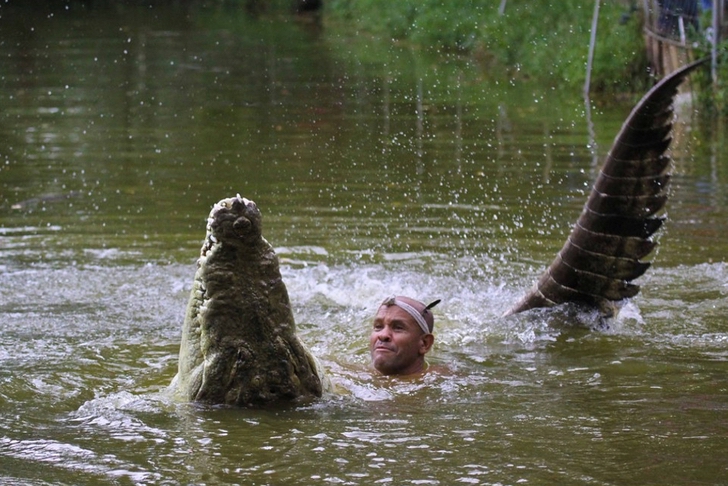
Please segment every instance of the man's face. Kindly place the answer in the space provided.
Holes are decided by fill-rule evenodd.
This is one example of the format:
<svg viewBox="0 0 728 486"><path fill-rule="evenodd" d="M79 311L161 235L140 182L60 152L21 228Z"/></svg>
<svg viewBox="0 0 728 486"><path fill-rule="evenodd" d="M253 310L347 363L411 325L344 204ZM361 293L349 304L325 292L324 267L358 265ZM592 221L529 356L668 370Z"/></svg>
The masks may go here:
<svg viewBox="0 0 728 486"><path fill-rule="evenodd" d="M386 375L404 375L419 372L424 368L424 356L432 345L432 334L425 334L411 316L404 310L396 306L386 306L382 305L379 309L375 317L370 338L370 352L374 368Z"/></svg>

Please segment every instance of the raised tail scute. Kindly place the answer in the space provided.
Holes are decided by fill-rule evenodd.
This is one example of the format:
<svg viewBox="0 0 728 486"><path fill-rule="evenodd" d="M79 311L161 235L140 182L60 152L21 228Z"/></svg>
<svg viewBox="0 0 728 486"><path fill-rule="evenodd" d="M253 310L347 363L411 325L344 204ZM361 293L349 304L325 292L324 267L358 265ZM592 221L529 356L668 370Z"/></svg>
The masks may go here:
<svg viewBox="0 0 728 486"><path fill-rule="evenodd" d="M657 83L632 110L615 139L583 210L562 249L534 286L506 315L541 307L549 307L570 302L588 305L602 310L603 314L613 314L617 302L635 296L639 291L639 286L630 282L644 274L651 263L639 261L657 246L651 237L662 225L665 218L657 215L665 206L670 178L669 169L671 158L666 152L671 142L674 98L681 83L690 73L708 60L701 59L674 72Z"/></svg>

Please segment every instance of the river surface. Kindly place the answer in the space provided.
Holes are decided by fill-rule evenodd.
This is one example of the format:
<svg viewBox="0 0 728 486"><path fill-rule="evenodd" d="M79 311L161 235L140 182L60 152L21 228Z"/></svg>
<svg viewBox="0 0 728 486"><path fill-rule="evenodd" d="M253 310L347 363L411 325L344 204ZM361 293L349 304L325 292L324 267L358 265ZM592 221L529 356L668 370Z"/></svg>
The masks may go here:
<svg viewBox="0 0 728 486"><path fill-rule="evenodd" d="M500 316L524 293L556 254L580 211L598 164L632 106L613 100L594 101L593 144L579 93L513 79L454 56L436 56L293 17L253 17L233 7L152 6L115 6L111 1L46 9L0 4L0 373L0 483L18 485L139 484L350 485L395 484L582 484L617 485L728 484L728 265L728 153L721 123L700 123L689 106L681 110L674 146L675 174L667 221L652 268L639 281L643 288L606 330L592 331L595 315L564 310ZM164 393L176 370L182 320L211 204L237 193L256 201L264 215L264 234L277 249L302 338L321 359L337 387L338 394L292 408L253 410L176 403ZM437 370L415 379L378 378L368 367L367 335L378 302L394 293L443 302L435 308L437 340L430 361Z"/></svg>

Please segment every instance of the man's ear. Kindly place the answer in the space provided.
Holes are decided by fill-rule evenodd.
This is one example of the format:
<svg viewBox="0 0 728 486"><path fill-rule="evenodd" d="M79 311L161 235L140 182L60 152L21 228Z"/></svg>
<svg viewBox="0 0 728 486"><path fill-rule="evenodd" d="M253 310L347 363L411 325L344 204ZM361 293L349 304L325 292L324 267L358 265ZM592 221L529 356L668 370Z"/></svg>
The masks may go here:
<svg viewBox="0 0 728 486"><path fill-rule="evenodd" d="M434 343L434 335L430 333L431 334L426 334L421 337L420 354L424 355L425 354L429 351Z"/></svg>

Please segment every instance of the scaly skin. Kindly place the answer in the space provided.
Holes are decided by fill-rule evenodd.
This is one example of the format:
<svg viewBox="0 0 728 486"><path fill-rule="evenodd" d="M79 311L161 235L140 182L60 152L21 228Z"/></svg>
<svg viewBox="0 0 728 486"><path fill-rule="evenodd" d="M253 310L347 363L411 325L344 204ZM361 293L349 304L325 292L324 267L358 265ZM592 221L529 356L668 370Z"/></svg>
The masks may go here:
<svg viewBox="0 0 728 486"><path fill-rule="evenodd" d="M664 78L646 94L629 115L613 143L582 212L562 249L534 286L507 314L513 314L535 308L550 307L569 302L599 309L604 318L615 316L624 300L636 296L640 286L631 282L645 273L651 263L641 261L657 244L651 237L661 226L665 218L657 215L667 202L671 160L667 150L671 141L674 100L680 84L692 72L708 60L701 59L683 67Z"/></svg>
<svg viewBox="0 0 728 486"><path fill-rule="evenodd" d="M187 400L252 407L273 403L320 397L330 386L317 360L308 350L298 337L287 291L280 274L277 257L271 245L261 236L261 215L254 202L238 196L215 203L208 219L207 235L201 251L183 326L178 372L171 385L177 394Z"/></svg>

